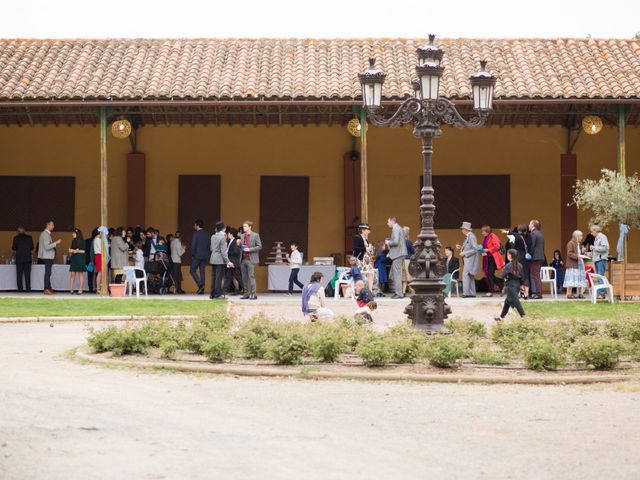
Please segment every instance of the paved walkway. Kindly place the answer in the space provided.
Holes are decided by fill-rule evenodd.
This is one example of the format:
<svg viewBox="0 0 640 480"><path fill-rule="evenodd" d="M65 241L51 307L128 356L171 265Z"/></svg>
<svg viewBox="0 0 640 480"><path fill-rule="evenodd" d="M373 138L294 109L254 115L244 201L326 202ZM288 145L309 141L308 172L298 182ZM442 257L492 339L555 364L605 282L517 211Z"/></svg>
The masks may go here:
<svg viewBox="0 0 640 480"><path fill-rule="evenodd" d="M69 361L63 353L85 340L84 326L79 323L56 324L0 324L0 477L4 480L57 480L130 478L135 479L389 479L443 478L468 479L640 479L640 385L610 385L591 387L534 387L277 380L136 372L128 369L107 369Z"/></svg>

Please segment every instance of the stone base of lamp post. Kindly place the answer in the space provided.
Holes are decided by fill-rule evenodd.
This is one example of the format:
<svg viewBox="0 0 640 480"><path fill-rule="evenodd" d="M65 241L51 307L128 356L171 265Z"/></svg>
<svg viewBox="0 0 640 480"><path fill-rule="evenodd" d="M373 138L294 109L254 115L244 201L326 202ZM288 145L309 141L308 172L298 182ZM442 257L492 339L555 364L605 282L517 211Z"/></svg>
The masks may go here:
<svg viewBox="0 0 640 480"><path fill-rule="evenodd" d="M411 297L411 303L405 309L405 314L411 319L413 327L429 331L441 331L444 327L444 321L451 312L451 308L445 301L445 297L443 291L445 284L440 281L435 281L432 279L419 280L414 279L411 283L411 287L414 291Z"/></svg>

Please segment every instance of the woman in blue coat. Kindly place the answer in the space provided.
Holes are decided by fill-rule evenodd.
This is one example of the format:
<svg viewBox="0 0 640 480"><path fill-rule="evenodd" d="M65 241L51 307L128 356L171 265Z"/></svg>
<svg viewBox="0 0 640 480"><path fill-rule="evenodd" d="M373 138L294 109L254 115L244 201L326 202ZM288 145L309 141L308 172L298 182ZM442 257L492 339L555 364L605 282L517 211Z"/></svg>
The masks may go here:
<svg viewBox="0 0 640 480"><path fill-rule="evenodd" d="M388 277L386 264L388 251L384 242L378 241L377 248L374 265L378 272L378 282L381 293L382 292L386 291L388 287Z"/></svg>

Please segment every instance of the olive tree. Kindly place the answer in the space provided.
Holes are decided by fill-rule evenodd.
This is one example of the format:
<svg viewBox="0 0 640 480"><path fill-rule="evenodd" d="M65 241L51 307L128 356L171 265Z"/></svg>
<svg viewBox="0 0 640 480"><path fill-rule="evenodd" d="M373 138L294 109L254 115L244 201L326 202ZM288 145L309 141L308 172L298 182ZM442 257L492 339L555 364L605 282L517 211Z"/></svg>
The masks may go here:
<svg viewBox="0 0 640 480"><path fill-rule="evenodd" d="M635 174L629 177L624 176L615 171L603 169L601 178L596 180L588 179L576 181L574 197L574 202L579 209L592 211L590 222L604 227L609 224L625 224L630 228L640 228L640 178Z"/></svg>

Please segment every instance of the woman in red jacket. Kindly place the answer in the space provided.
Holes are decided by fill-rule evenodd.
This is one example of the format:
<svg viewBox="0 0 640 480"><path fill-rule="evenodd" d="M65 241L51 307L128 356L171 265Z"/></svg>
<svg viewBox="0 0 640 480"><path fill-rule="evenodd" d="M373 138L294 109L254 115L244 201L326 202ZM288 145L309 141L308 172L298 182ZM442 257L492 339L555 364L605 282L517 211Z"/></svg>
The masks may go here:
<svg viewBox="0 0 640 480"><path fill-rule="evenodd" d="M501 288L497 285L498 281L495 272L504 267L504 261L501 252L501 244L497 235L492 232L492 228L485 224L482 228L482 233L484 237L482 245L483 265L483 269L486 281L488 285L488 293L485 295L488 297L492 296L494 292L499 292Z"/></svg>

